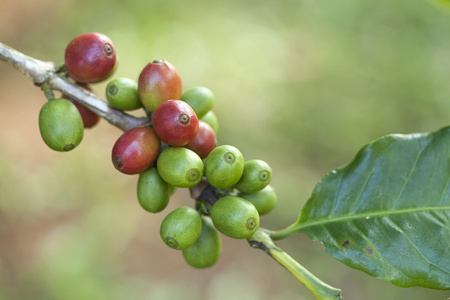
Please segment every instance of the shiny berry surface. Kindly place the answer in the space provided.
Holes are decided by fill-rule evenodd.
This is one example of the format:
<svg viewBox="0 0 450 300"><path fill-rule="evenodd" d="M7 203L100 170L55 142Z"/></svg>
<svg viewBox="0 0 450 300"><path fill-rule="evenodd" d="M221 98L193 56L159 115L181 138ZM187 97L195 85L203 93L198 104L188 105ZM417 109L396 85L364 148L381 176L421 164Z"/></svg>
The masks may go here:
<svg viewBox="0 0 450 300"><path fill-rule="evenodd" d="M70 41L65 50L65 66L68 73L75 81L85 83L101 81L109 76L114 70L116 63L116 54L114 46L111 40L105 35L98 33L91 32L79 35Z"/></svg>
<svg viewBox="0 0 450 300"><path fill-rule="evenodd" d="M181 98L182 90L182 83L180 75L173 65L166 61L162 60L155 60L148 64L140 73L138 81L138 90L139 96L144 107L146 107L151 113L162 103L168 100L178 100Z"/></svg>
<svg viewBox="0 0 450 300"><path fill-rule="evenodd" d="M137 174L142 172L152 165L159 153L161 146L161 142L152 128L144 126L131 129L122 134L116 142L112 151L112 161L115 168L125 174Z"/></svg>
<svg viewBox="0 0 450 300"><path fill-rule="evenodd" d="M198 131L199 123L198 119L193 109L186 103L180 100L168 100L161 104L152 114L152 125L160 139L165 143L172 146L184 146L194 139Z"/></svg>
<svg viewBox="0 0 450 300"><path fill-rule="evenodd" d="M207 123L203 121L199 121L199 125L197 133L193 140L190 141L185 147L193 151L203 159L207 157L210 152L215 148L216 144L216 135L213 129Z"/></svg>

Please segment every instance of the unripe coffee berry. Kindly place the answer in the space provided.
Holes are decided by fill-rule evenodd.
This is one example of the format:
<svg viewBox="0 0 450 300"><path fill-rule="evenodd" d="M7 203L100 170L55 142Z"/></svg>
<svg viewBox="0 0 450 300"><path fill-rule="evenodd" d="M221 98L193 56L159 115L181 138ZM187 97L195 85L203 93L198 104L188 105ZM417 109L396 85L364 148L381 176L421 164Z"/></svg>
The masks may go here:
<svg viewBox="0 0 450 300"><path fill-rule="evenodd" d="M219 127L219 124L218 119L215 113L211 110L202 117L198 119L207 123L207 124L211 126L211 127L217 135Z"/></svg>
<svg viewBox="0 0 450 300"><path fill-rule="evenodd" d="M259 214L262 215L269 213L275 206L277 202L277 197L275 191L270 184L260 191L252 193L239 193L238 196L243 198L247 200L253 204L257 209Z"/></svg>
<svg viewBox="0 0 450 300"><path fill-rule="evenodd" d="M199 125L198 130L196 135L189 143L185 145L185 147L192 150L196 153L203 159L207 157L211 151L215 148L216 144L216 135L213 129L205 122L199 120Z"/></svg>
<svg viewBox="0 0 450 300"><path fill-rule="evenodd" d="M202 224L200 214L193 208L184 206L176 209L169 213L163 220L160 227L160 235L165 244L171 248L177 250L183 250L193 245L197 240L201 232Z"/></svg>
<svg viewBox="0 0 450 300"><path fill-rule="evenodd" d="M161 140L165 143L172 146L183 146L193 140L197 133L199 125L198 119L192 108L186 103L180 100L168 100L157 107L152 114L152 126Z"/></svg>
<svg viewBox="0 0 450 300"><path fill-rule="evenodd" d="M79 111L83 121L84 128L91 128L95 126L100 120L100 116L95 113L84 106L80 104L73 99L66 95L63 95L62 98L66 99L73 103L77 108ZM78 83L79 86L89 91L90 92L92 92L88 85L80 83Z"/></svg>
<svg viewBox="0 0 450 300"><path fill-rule="evenodd" d="M114 70L116 63L116 55L114 46L111 40L106 36L100 33L86 33L78 36L71 40L67 46L65 52L65 66L68 73L75 81L85 83L101 81L109 76Z"/></svg>
<svg viewBox="0 0 450 300"><path fill-rule="evenodd" d="M240 179L243 173L244 167L244 159L242 154L236 147L228 145L221 145L212 150L205 160L205 175L211 185L217 188L225 189L234 186Z"/></svg>
<svg viewBox="0 0 450 300"><path fill-rule="evenodd" d="M193 87L183 92L181 96L181 100L184 101L192 107L198 117L199 118L203 117L206 113L212 109L214 105L215 99L214 95L211 90L205 87Z"/></svg>
<svg viewBox="0 0 450 300"><path fill-rule="evenodd" d="M129 130L122 134L116 142L112 150L112 161L115 168L125 174L137 174L142 172L152 165L159 153L161 146L161 142L152 128L145 126L141 126Z"/></svg>
<svg viewBox="0 0 450 300"><path fill-rule="evenodd" d="M172 99L179 100L182 93L182 83L180 75L173 65L166 61L162 60L155 60L147 65L141 72L138 81L138 90L139 96L144 107L145 107L152 113L162 102Z"/></svg>
<svg viewBox="0 0 450 300"><path fill-rule="evenodd" d="M249 160L244 163L244 171L240 180L235 186L235 188L244 193L253 193L261 190L269 184L271 180L272 176L272 170L268 164L264 161L260 160Z"/></svg>
<svg viewBox="0 0 450 300"><path fill-rule="evenodd" d="M159 173L164 180L172 186L188 188L195 186L202 180L204 166L202 159L193 151L183 147L168 147L161 152L157 161L157 168Z"/></svg>
<svg viewBox="0 0 450 300"><path fill-rule="evenodd" d="M108 83L106 87L106 97L109 103L114 107L121 110L135 110L142 107L138 94L138 89L137 82L131 79L127 78L116 78Z"/></svg>
<svg viewBox="0 0 450 300"><path fill-rule="evenodd" d="M202 216L202 225L201 232L196 242L191 246L183 250L182 251L183 256L189 265L195 268L202 269L207 268L212 266L216 263L219 258L222 248L220 235L218 231L214 226L210 218L208 217Z"/></svg>
<svg viewBox="0 0 450 300"><path fill-rule="evenodd" d="M80 144L84 134L84 128L82 119L78 109L73 103L65 99L55 99L49 101L42 106L39 115L39 127L41 136L48 147L56 151L64 152L72 150Z"/></svg>
<svg viewBox="0 0 450 300"><path fill-rule="evenodd" d="M149 212L153 213L157 213L163 210L168 205L171 193L171 186L162 179L157 170L156 167L151 167L139 174L139 178L137 186L137 197L140 204L142 208Z"/></svg>
<svg viewBox="0 0 450 300"><path fill-rule="evenodd" d="M249 237L254 234L259 227L259 214L255 207L248 201L242 198L235 196L226 196L221 198L212 206L211 213L211 219L218 230L226 236L236 239L244 239Z"/></svg>

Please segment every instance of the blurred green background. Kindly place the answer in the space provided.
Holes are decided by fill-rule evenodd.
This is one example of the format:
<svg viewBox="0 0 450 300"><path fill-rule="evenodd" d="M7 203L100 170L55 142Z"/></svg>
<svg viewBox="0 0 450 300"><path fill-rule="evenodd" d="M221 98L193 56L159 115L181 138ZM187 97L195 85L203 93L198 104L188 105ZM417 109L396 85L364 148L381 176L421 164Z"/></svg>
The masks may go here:
<svg viewBox="0 0 450 300"><path fill-rule="evenodd" d="M215 111L220 121L219 143L237 146L247 159L262 159L268 161L274 172L272 184L278 191L279 201L274 211L262 218L261 226L275 230L293 223L316 183L328 172L349 162L363 145L385 134L431 131L450 124L450 15L426 0L332 1L291 0L267 1L201 1L44 0L40 1L2 0L0 12L0 41L36 58L62 63L66 44L78 34L94 31L108 35L115 44L121 62L114 77L137 78L143 67L153 59L167 59L179 70L185 89L197 85L209 87L216 95ZM159 238L159 223L172 208L193 203L185 189L178 190L165 212L154 215L144 212L136 200L136 176L123 175L113 168L110 157L111 147L122 132L104 121L86 133L82 144L72 153L53 152L42 142L37 124L39 110L46 100L41 91L21 74L0 62L0 299L213 299L240 299L244 300L285 299L312 300L313 296L283 268L261 251L250 248L246 242L224 237L222 256L215 266L206 270L193 270L184 261L180 253L165 246ZM403 289L344 266L326 253L322 245L300 233L277 244L325 282L342 289L346 300L447 299L450 292L413 288ZM105 82L92 88L103 99Z"/></svg>

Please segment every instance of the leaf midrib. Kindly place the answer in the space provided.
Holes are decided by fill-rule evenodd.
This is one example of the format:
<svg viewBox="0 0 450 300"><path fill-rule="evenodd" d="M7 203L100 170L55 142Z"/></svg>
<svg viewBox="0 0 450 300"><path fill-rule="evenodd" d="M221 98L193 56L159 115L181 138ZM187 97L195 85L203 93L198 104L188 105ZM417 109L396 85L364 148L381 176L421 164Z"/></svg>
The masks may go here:
<svg viewBox="0 0 450 300"><path fill-rule="evenodd" d="M295 229L301 231L310 227L319 226L337 222L341 222L350 221L357 219L369 219L373 217L381 217L394 215L398 215L412 213L432 211L441 211L450 210L450 206L443 207L431 207L413 208L391 211L380 211L368 213L363 213L332 218L322 218L311 222L305 221L307 222L300 222L300 219Z"/></svg>

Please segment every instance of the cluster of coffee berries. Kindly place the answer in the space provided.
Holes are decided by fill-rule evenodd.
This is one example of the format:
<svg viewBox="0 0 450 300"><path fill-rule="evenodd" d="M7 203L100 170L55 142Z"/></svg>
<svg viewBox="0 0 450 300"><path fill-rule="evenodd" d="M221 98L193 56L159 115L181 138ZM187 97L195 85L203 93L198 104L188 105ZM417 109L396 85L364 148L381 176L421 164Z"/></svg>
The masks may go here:
<svg viewBox="0 0 450 300"><path fill-rule="evenodd" d="M160 233L163 242L172 249L180 250L188 264L196 268L211 267L217 260L221 252L221 234L236 239L246 239L253 235L259 227L260 216L271 211L277 200L275 192L271 185L272 171L269 165L261 160L245 160L243 155L236 147L229 145L219 145L217 139L218 121L213 109L215 99L213 93L208 88L197 86L183 91L181 78L175 67L165 60L153 60L144 67L136 81L128 78L117 78L108 82L105 94L110 105L120 110L144 109L151 125L135 127L124 132L113 145L111 158L115 169L127 175L138 175L137 198L141 207L148 212L157 213L164 210L176 188L189 188L195 201L194 207L181 206L168 213L161 224ZM106 36L96 33L87 33L74 38L66 48L65 65L68 77L84 88L89 90L88 83L99 82L110 77L116 66L116 54L113 44ZM98 121L98 117L84 117L91 112L67 97L50 100L41 110L39 121L42 138L49 147L58 151L69 151L76 147L83 137L83 129L92 127Z"/></svg>
<svg viewBox="0 0 450 300"><path fill-rule="evenodd" d="M79 145L83 137L85 128L91 128L99 122L100 117L89 109L81 105L66 95L62 95L59 99L51 99L41 108L39 116L39 127L41 135L45 143L53 150L64 152L72 150ZM65 62L64 66L68 76L76 82L76 84L90 92L89 84L103 81L112 75L117 65L116 52L112 41L105 35L98 33L86 33L78 36L70 41L65 50Z"/></svg>

